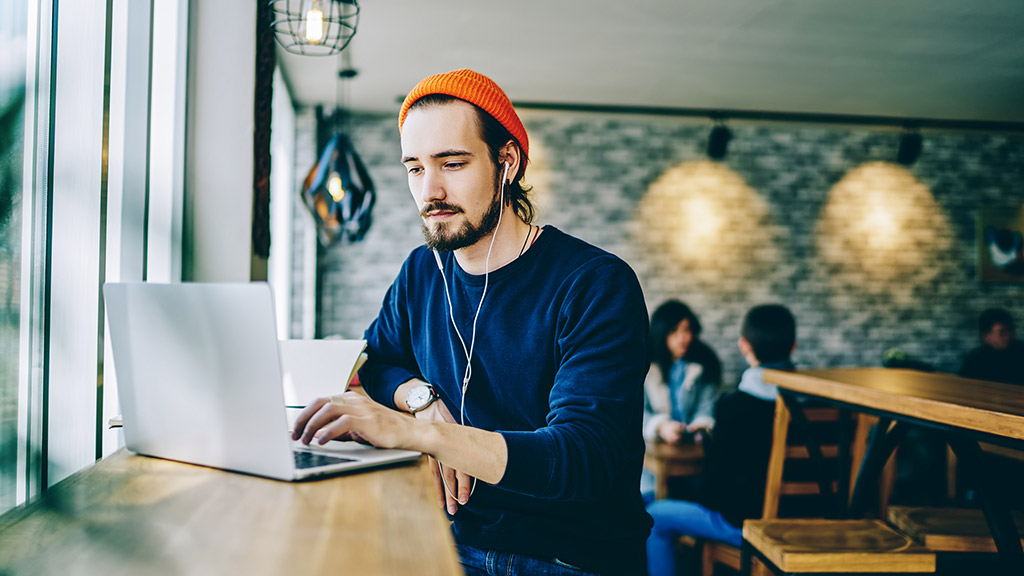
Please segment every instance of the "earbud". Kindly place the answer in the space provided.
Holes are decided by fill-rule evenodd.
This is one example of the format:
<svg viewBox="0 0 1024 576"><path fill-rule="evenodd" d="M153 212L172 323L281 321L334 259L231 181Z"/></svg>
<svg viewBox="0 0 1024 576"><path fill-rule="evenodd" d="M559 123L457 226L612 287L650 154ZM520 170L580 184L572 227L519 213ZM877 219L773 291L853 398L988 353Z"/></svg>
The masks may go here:
<svg viewBox="0 0 1024 576"><path fill-rule="evenodd" d="M509 170L510 167L508 162L504 162L504 171L502 181L502 187L504 188L505 185L510 184L510 183L507 178ZM503 194L503 189L502 192Z"/></svg>

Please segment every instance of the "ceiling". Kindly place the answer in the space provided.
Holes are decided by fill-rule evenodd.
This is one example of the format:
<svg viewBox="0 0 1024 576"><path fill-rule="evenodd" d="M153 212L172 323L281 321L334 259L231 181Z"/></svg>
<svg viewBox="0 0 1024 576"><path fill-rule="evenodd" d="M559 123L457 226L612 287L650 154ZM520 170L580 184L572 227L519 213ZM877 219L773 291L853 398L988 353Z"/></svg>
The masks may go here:
<svg viewBox="0 0 1024 576"><path fill-rule="evenodd" d="M513 102L881 116L951 120L1024 122L1024 3L1020 0L858 0L523 0L499 3L482 0L362 0L357 34L341 57L296 56L279 51L282 67L296 103L335 105L340 95L347 107L361 111L397 112L400 100L417 81L431 74L468 66L490 76L504 88ZM337 81L336 71L345 63L360 72L354 80Z"/></svg>

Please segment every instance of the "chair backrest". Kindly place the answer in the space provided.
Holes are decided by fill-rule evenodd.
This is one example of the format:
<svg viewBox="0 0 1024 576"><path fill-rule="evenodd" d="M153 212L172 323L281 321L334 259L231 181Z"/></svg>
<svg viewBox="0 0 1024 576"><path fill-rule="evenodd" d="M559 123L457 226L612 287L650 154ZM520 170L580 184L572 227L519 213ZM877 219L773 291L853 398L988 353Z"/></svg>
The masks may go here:
<svg viewBox="0 0 1024 576"><path fill-rule="evenodd" d="M831 492L835 495L840 487L852 487L844 493L847 503L855 481L860 462L866 450L869 433L877 418L857 413L843 424L848 428L853 425L852 435L839 434L841 411L833 407L805 406L802 410L803 418L811 429L790 433L794 418L780 397L776 402L772 447L768 465L762 519L779 518L780 502L783 498L821 499L819 481L807 476L809 466L793 466L795 462L809 464L811 452L806 442L808 435L824 432L824 441L817 443L824 459L831 462L832 469L838 471L839 440L850 441L850 476L842 483L836 474L831 480ZM702 553L703 576L713 576L715 564L724 564L736 571L740 571L740 550L728 544L709 540L704 542ZM880 492L880 503L887 503L895 468L892 459L887 466ZM766 574L770 571L756 560L752 567L755 574ZM803 477L785 476L784 471L803 467ZM826 506L830 510L835 510L837 502L831 502Z"/></svg>
<svg viewBox="0 0 1024 576"><path fill-rule="evenodd" d="M802 407L802 420L806 426L798 426L785 402L780 397L776 402L772 447L767 472L762 519L780 518L780 503L785 499L796 512L788 515L807 516L806 509L813 509L817 515L826 515L837 511L849 501L850 493L855 482L859 463L865 451L870 428L878 419L862 414L851 414L842 422L842 411L833 407L807 405ZM843 466L839 461L842 442L849 446L850 466ZM813 462L811 436L815 439L821 455L821 467L815 467ZM833 500L822 500L822 482ZM840 478L839 473L847 469L850 475ZM888 491L883 488L881 497L887 500Z"/></svg>

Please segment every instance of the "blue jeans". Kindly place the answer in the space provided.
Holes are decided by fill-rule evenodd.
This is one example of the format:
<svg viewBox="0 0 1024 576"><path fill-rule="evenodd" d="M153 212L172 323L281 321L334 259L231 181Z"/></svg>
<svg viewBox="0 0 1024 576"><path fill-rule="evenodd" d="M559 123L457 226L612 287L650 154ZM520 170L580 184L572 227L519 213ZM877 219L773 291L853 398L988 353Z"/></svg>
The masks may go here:
<svg viewBox="0 0 1024 576"><path fill-rule="evenodd" d="M598 576L589 572L562 562L557 559L546 560L522 555L481 549L458 544L457 548L461 563L465 571L466 576Z"/></svg>
<svg viewBox="0 0 1024 576"><path fill-rule="evenodd" d="M652 531L647 541L648 566L649 576L676 576L676 541L682 534L698 538L720 541L740 547L742 543L742 531L728 522L721 514L696 503L679 500L659 500L648 505L647 510L654 520Z"/></svg>

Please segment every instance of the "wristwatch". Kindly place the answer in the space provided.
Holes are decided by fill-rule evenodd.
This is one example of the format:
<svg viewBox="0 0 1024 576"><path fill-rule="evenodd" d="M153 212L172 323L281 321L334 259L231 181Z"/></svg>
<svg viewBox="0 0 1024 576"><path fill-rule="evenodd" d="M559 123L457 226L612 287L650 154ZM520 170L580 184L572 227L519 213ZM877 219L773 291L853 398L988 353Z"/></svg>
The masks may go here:
<svg viewBox="0 0 1024 576"><path fill-rule="evenodd" d="M433 389L429 384L424 384L415 387L410 390L406 398L406 402L409 408L410 413L414 414L426 408L439 398Z"/></svg>

